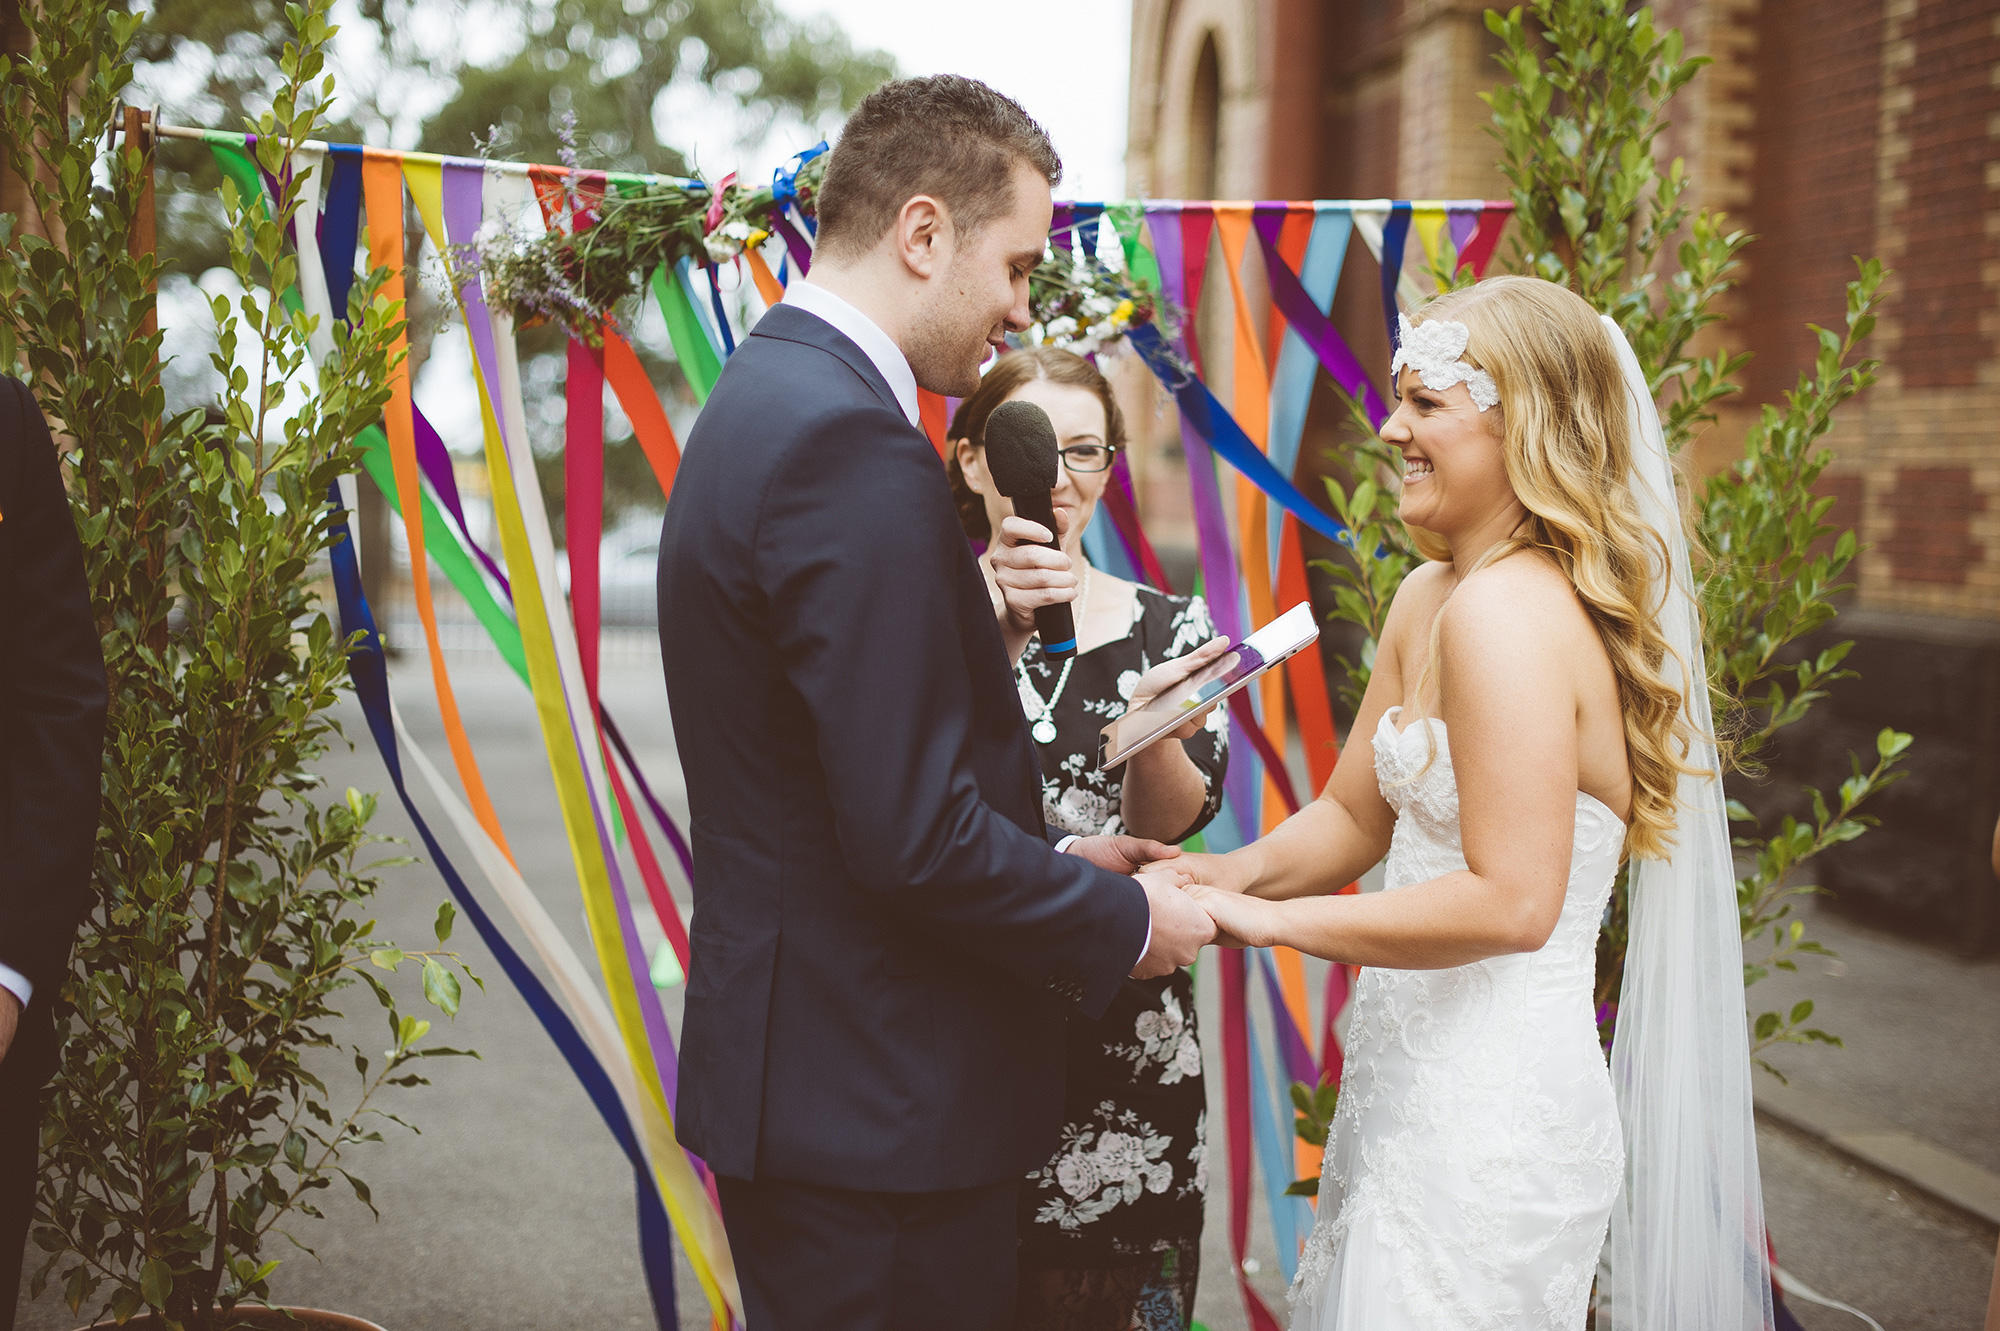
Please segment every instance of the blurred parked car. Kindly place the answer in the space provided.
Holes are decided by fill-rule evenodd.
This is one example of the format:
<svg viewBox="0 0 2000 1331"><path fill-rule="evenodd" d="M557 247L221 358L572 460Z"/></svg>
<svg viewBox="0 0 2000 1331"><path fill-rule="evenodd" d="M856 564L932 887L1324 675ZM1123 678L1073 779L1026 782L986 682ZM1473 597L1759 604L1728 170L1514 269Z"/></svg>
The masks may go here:
<svg viewBox="0 0 2000 1331"><path fill-rule="evenodd" d="M603 537L600 546L600 576L602 623L607 626L655 626L657 622L657 567L661 514L642 512L631 515ZM560 579L565 592L569 591L571 576L567 556L557 559Z"/></svg>

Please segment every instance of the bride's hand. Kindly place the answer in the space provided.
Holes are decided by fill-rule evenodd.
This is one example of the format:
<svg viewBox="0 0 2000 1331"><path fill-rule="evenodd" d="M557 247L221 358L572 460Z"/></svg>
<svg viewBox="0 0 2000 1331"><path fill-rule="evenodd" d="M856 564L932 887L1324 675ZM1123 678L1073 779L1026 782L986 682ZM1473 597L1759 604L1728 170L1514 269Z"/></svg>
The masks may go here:
<svg viewBox="0 0 2000 1331"><path fill-rule="evenodd" d="M1183 852L1171 860L1145 866L1147 870L1158 869L1181 874L1195 882L1221 892L1235 894L1245 892L1250 885L1249 875L1238 859L1233 856L1207 853Z"/></svg>
<svg viewBox="0 0 2000 1331"><path fill-rule="evenodd" d="M1214 942L1220 946L1238 948L1272 946L1277 941L1281 904L1194 883L1183 890L1215 920L1217 934Z"/></svg>

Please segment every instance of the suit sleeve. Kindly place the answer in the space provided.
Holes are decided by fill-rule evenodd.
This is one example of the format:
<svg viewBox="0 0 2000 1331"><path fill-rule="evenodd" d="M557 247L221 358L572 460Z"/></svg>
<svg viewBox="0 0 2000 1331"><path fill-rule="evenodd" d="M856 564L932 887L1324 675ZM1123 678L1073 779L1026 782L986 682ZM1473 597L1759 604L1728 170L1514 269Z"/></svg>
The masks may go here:
<svg viewBox="0 0 2000 1331"><path fill-rule="evenodd" d="M0 962L27 976L41 1001L64 967L77 928L89 906L91 862L98 819L107 688L102 653L94 622L83 559L49 428L27 389L17 381L0 377L0 605L9 619L9 650L0 657L0 793Z"/></svg>
<svg viewBox="0 0 2000 1331"><path fill-rule="evenodd" d="M1043 837L1020 827L985 803L966 757L975 711L955 582L964 540L934 453L899 417L870 409L831 415L794 449L765 492L756 535L758 575L786 672L809 710L849 874L920 929L1096 1016L1105 1008L1145 946L1150 917L1143 890L1131 880L1054 850Z"/></svg>

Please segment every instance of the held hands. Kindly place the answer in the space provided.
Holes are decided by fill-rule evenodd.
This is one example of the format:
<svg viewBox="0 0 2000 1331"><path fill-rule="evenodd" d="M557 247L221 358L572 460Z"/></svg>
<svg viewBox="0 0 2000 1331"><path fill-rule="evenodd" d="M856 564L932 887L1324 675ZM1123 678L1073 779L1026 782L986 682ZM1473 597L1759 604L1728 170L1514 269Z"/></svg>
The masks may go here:
<svg viewBox="0 0 2000 1331"><path fill-rule="evenodd" d="M1179 859L1183 854L1178 847L1148 839L1122 835L1100 835L1080 838L1070 843L1065 853L1079 856L1106 870L1128 876L1143 872L1157 872L1175 881L1185 878L1177 866L1164 863Z"/></svg>
<svg viewBox="0 0 2000 1331"><path fill-rule="evenodd" d="M1241 894L1250 887L1250 872L1236 855L1177 852L1171 858L1171 865L1151 863L1141 866L1141 870L1149 872L1157 868L1165 868L1186 878L1193 884L1198 884L1222 893Z"/></svg>
<svg viewBox="0 0 2000 1331"><path fill-rule="evenodd" d="M1201 947L1216 938L1216 928L1210 917L1183 889L1189 879L1175 867L1183 856L1178 848L1148 839L1119 835L1085 837L1071 843L1065 853L1078 855L1111 872L1132 875L1146 893L1150 915L1150 941L1147 951L1130 975L1136 979L1158 978L1194 961Z"/></svg>
<svg viewBox="0 0 2000 1331"><path fill-rule="evenodd" d="M1164 869L1186 881L1181 895L1201 909L1212 921L1215 945L1234 948L1270 946L1277 941L1282 907L1278 903L1247 895L1253 873L1239 854L1222 855L1182 852L1165 861L1145 866L1146 873Z"/></svg>
<svg viewBox="0 0 2000 1331"><path fill-rule="evenodd" d="M1135 877L1146 893L1151 914L1151 934L1147 951L1130 974L1136 980L1162 977L1194 961L1201 947L1217 938L1215 923L1183 887L1183 879L1171 873L1145 872Z"/></svg>
<svg viewBox="0 0 2000 1331"><path fill-rule="evenodd" d="M1184 894L1210 917L1215 929L1214 942L1219 946L1233 948L1273 946L1278 940L1280 903L1195 883L1185 888Z"/></svg>

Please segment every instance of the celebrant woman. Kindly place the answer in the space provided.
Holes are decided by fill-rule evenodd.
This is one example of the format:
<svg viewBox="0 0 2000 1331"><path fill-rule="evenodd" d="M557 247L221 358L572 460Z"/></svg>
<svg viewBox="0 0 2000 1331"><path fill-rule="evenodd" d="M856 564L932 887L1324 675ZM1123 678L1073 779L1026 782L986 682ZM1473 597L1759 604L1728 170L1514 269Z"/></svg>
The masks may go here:
<svg viewBox="0 0 2000 1331"><path fill-rule="evenodd" d="M1078 835L1122 833L1174 843L1200 832L1218 811L1227 756L1225 714L1214 710L1110 772L1097 771L1098 737L1103 726L1221 654L1203 600L1165 594L1090 566L1081 541L1125 441L1122 417L1108 383L1092 364L1069 351L1033 347L1001 357L953 418L948 469L968 538L984 544L1013 509L985 474L982 435L993 408L1014 397L1034 402L1051 416L1063 462L1054 503L1068 513L1063 545L1074 571L1047 579L1072 587L1080 653L1058 664L1045 658L1030 615L1012 616L984 559L1003 635L1017 658L1017 685L1042 760L1044 817L1052 828ZM1017 1327L1029 1331L1115 1327L1122 1331L1185 1331L1192 1313L1206 1182L1203 1079L1190 976L1185 970L1157 980L1127 980L1100 1021L1070 1020L1063 1133L1058 1151L1022 1187ZM1008 570L1008 576L1035 578L1036 571Z"/></svg>
<svg viewBox="0 0 2000 1331"><path fill-rule="evenodd" d="M1288 946L1361 966L1340 1096L1324 1162L1316 1222L1294 1282L1295 1331L1452 1331L1505 1327L1582 1331L1601 1251L1609 1258L1597 1325L1623 1331L1760 1331L1771 1315L1750 1098L1736 899L1696 607L1673 475L1645 378L1620 332L1568 289L1535 278L1501 277L1440 297L1403 322L1392 369L1400 405L1381 432L1405 457L1401 516L1425 556L1394 599L1348 750L1320 798L1261 840L1227 856L1175 860L1220 890L1193 889L1236 944ZM1630 857L1631 931L1610 1070L1605 1067L1592 1006L1596 937L1619 867ZM1360 896L1330 896L1387 854L1385 890Z"/></svg>

